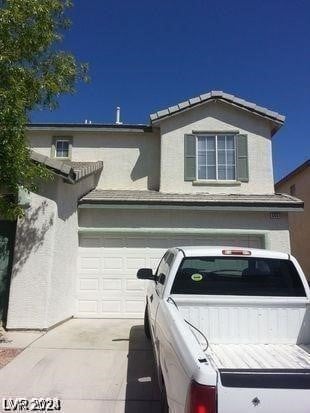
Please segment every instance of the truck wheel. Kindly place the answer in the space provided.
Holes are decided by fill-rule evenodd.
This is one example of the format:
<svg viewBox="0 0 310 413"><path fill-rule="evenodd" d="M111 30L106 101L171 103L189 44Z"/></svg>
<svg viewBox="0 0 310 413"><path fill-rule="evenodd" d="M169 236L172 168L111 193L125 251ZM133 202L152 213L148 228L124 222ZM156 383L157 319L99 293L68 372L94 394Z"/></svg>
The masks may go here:
<svg viewBox="0 0 310 413"><path fill-rule="evenodd" d="M145 335L149 340L151 339L150 328L148 313L148 309L146 305L145 309L144 320L144 329Z"/></svg>

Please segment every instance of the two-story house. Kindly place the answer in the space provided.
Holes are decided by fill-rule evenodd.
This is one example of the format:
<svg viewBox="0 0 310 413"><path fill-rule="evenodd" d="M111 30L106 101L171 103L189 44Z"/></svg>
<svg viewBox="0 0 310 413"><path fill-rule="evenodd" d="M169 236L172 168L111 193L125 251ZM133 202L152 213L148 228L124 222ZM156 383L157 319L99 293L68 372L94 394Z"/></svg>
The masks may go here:
<svg viewBox="0 0 310 413"><path fill-rule="evenodd" d="M168 247L182 245L217 245L255 247L289 252L288 211L302 210L303 202L289 195L274 194L271 138L284 123L284 116L219 90L205 94L152 114L149 125L91 124L31 124L28 128L28 136L34 162L44 163L54 174L54 180L42 184L39 191L31 194L25 202L25 218L18 223L7 323L7 328L48 328L72 316L80 317L133 318L143 316L145 293L140 281L136 280L136 269L143 267L156 267L162 254Z"/></svg>

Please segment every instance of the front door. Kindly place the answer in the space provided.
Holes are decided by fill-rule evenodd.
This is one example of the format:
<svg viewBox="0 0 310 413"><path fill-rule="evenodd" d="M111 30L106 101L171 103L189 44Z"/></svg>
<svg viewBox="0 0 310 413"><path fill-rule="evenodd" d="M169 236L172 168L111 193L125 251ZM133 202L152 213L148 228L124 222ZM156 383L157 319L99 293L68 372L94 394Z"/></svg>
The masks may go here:
<svg viewBox="0 0 310 413"><path fill-rule="evenodd" d="M5 325L7 313L9 293L9 289L11 274L14 245L16 222L6 221L0 220L0 325L2 320Z"/></svg>

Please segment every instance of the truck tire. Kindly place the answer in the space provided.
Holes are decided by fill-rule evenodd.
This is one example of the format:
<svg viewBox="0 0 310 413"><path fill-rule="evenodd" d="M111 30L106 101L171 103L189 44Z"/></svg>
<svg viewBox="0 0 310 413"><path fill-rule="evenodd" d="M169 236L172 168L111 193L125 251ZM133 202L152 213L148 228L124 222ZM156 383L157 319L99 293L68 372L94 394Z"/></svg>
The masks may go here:
<svg viewBox="0 0 310 413"><path fill-rule="evenodd" d="M144 321L144 331L145 335L149 341L151 339L150 328L148 313L148 309L147 304L145 308Z"/></svg>

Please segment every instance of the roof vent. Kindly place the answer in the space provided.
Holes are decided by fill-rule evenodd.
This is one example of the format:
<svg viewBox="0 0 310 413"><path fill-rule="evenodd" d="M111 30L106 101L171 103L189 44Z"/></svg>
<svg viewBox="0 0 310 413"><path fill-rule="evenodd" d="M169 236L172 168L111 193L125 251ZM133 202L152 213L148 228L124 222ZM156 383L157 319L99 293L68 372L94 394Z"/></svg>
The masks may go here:
<svg viewBox="0 0 310 413"><path fill-rule="evenodd" d="M122 122L120 120L120 110L121 110L119 106L116 108L116 120L115 124L118 125L122 125Z"/></svg>

